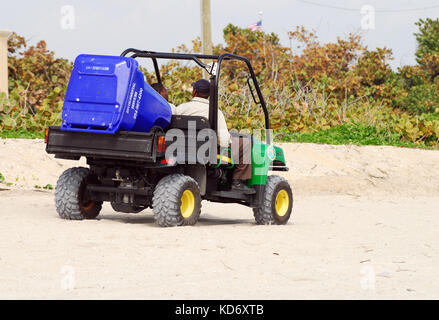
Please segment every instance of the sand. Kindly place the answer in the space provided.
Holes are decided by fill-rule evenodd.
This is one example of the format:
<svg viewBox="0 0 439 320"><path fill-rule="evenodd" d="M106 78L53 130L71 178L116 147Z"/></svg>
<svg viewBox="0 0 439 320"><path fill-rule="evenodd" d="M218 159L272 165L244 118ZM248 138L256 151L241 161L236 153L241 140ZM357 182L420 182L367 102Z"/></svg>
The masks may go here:
<svg viewBox="0 0 439 320"><path fill-rule="evenodd" d="M44 143L40 140L0 140L0 171L9 185L0 182L0 276L0 298L119 299L348 299L408 299L439 298L439 278L436 274L439 266L439 239L437 232L439 225L439 151L381 147L335 146L308 144L282 144L291 169L285 176L290 180L295 196L293 215L287 226L255 226L251 209L237 205L215 204L203 201L201 221L194 227L161 229L154 224L151 209L136 215L117 214L106 204L98 220L74 222L59 219L53 205L54 191L36 188L55 184L60 173L67 168L86 164L73 161L57 160L44 152Z"/></svg>

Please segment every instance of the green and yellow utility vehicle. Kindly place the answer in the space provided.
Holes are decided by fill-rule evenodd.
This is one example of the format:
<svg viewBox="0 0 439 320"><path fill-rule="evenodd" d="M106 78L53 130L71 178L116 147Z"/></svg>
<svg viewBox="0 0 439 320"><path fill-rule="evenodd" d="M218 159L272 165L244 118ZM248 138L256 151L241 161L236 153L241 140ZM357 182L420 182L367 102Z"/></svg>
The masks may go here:
<svg viewBox="0 0 439 320"><path fill-rule="evenodd" d="M94 219L100 214L103 202L110 202L115 212L136 213L152 207L156 223L161 227L195 225L200 217L202 200L223 203L236 203L253 208L256 224L286 224L290 217L293 205L293 195L288 180L276 175L269 175L269 171L288 171L282 149L271 144L269 116L264 99L250 61L244 57L227 53L220 55L165 53L127 49L115 63L86 57L74 65L78 73L75 81L70 80L63 112L63 126L48 128L46 135L46 151L60 159L79 160L82 156L87 159L88 168L78 167L68 169L61 175L56 186L55 197L56 210L61 218L73 220ZM136 58L152 58L157 80L162 82L157 59L176 59L193 61L210 73L210 90L209 119L202 117L161 114L163 119L150 123L146 112L143 120L150 124L148 130L134 130L120 122L118 128L116 119L133 110L135 118L149 103L142 100L147 94L163 104L148 88L129 87L129 71L124 83L114 75L125 67L132 68ZM265 117L265 143L251 136L246 136L252 142L252 178L247 182L251 192L237 192L231 190L232 177L234 166L230 150L218 148L215 139L209 150L216 150L207 154L199 151L208 141L198 138L205 128L217 133L218 105L218 89L222 63L226 60L239 60L248 67L248 80L255 102L262 107ZM167 149L176 144L183 151L171 158L166 156ZM183 139L171 139L168 133L173 129L183 133ZM88 112L86 118L77 116L78 112ZM125 94L119 87L127 83ZM207 59L212 64L204 64ZM117 85L117 94L113 94Z"/></svg>

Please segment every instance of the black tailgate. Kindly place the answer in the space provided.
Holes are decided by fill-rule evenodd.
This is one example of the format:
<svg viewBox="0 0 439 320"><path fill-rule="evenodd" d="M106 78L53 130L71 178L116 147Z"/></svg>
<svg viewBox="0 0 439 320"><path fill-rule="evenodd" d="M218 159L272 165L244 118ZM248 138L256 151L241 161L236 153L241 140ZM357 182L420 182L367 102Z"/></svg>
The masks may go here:
<svg viewBox="0 0 439 320"><path fill-rule="evenodd" d="M46 153L73 158L82 156L96 158L134 160L146 161L148 162L155 161L156 155L155 140L157 135L153 133L131 132L126 132L122 131L116 134L75 132L67 131L61 131L59 127L49 127L48 138L46 148Z"/></svg>

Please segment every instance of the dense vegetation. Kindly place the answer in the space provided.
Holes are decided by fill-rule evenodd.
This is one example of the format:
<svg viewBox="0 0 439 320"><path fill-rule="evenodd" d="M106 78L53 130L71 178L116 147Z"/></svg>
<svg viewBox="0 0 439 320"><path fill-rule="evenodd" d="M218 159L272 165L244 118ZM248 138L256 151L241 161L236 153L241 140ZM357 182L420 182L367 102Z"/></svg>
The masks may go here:
<svg viewBox="0 0 439 320"><path fill-rule="evenodd" d="M272 33L256 32L230 25L224 29L224 45L214 46L214 54L229 52L245 56L251 60L269 107L272 128L276 131L278 139L285 141L306 141L324 143L382 144L408 146L439 147L439 20L426 19L417 21L418 32L414 35L418 44L416 55L417 64L392 70L388 63L392 58L392 51L387 48L369 49L363 45L359 35L353 34L332 43L320 43L315 33L300 27L288 34L291 41L291 47L282 46L277 35ZM9 41L9 80L10 98L0 97L0 120L1 136L38 137L48 125L59 124L64 95L72 65L69 61L55 58L53 52L48 51L44 40L29 48L23 38L14 34ZM246 68L237 62L227 62L222 69L220 99L221 107L228 119L229 126L238 129L263 128L262 109L255 105L248 88ZM164 83L170 94L170 101L177 105L191 98L191 82L202 76L201 70L191 64L172 61L161 66ZM200 52L201 42L197 38L190 49L184 45L177 48L177 52ZM155 82L154 75L144 70L148 82Z"/></svg>

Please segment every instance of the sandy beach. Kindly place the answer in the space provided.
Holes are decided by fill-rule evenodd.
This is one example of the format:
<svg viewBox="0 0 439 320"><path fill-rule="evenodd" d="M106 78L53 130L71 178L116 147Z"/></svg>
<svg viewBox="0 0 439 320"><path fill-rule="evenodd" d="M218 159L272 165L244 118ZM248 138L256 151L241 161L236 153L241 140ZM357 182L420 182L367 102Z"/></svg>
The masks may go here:
<svg viewBox="0 0 439 320"><path fill-rule="evenodd" d="M310 144L282 144L291 171L284 174L292 186L295 198L293 214L289 224L284 226L255 226L251 209L237 205L214 204L204 201L200 222L194 227L162 229L154 224L151 209L136 215L115 213L106 203L98 220L74 222L59 219L53 203L54 191L40 188L49 185L55 187L58 176L68 167L85 166L85 162L57 160L44 152L44 142L39 140L3 139L0 143L0 172L5 180L0 186L0 299L26 298L93 299L113 298L120 299L353 299L404 299L439 298L439 278L436 274L439 266L439 165L439 151L384 147L335 146Z"/></svg>

